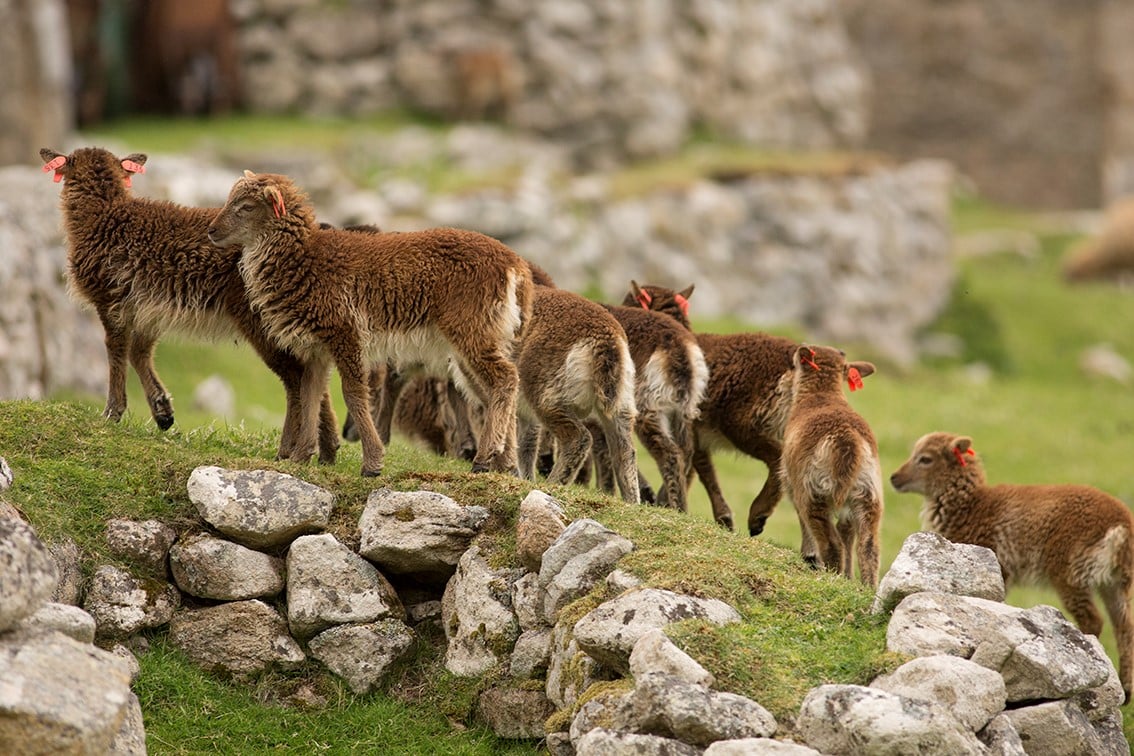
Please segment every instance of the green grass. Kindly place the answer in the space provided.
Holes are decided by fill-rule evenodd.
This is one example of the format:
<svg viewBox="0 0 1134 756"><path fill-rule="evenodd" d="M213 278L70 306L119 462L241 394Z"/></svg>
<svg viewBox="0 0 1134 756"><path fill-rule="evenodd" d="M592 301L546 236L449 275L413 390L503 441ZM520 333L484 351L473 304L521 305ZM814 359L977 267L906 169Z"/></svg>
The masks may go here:
<svg viewBox="0 0 1134 756"><path fill-rule="evenodd" d="M1127 386L1082 376L1077 365L1081 349L1103 341L1134 361L1134 298L1106 285L1066 286L1058 276L1058 260L1073 238L1052 233L1040 218L960 196L953 225L960 233L989 228L1036 230L1043 245L1033 260L1007 254L961 260L951 304L931 330L955 335L964 343L961 359L932 359L904 370L843 344L852 357L874 358L880 368L850 400L876 432L885 475L898 467L919 435L936 429L971 434L993 482L1087 482L1134 503L1134 480L1129 473L1134 394ZM111 516L156 517L181 525L194 517L184 489L189 472L200 464L279 469L327 487L339 496L333 530L345 535L353 529L372 482L358 478L359 448L347 444L334 468L272 462L284 407L279 383L245 346L182 343L170 338L159 346L156 364L175 399L177 422L170 432L156 430L133 374L129 384L130 410L121 424L100 419L101 397L64 397L71 402L0 402L0 450L17 473L17 484L8 494L46 538L73 536L94 559L112 561L102 542L102 527ZM799 527L789 502L782 502L757 540L714 527L707 499L695 480L688 515L633 507L576 487L553 489L574 516L594 516L636 542L624 565L653 584L723 598L739 607L746 621L723 630L692 623L676 626L672 635L711 670L723 686L762 701L783 721L790 721L805 690L822 682L863 682L898 662L884 652L885 619L866 614L871 596L857 584L804 570L798 558ZM202 675L158 636L143 662L140 690L151 753L258 753L272 751L494 753L530 753L532 747L503 743L477 727L471 706L482 680L459 681L443 672L436 651L424 643L416 663L383 694L356 698L312 665L291 676L271 676L239 687ZM202 122L123 121L91 136L112 138L133 150L178 152L203 147L230 154L300 143L342 153L365 141L367 130L382 132L414 121L398 113L367 121L305 120L244 116ZM470 476L465 464L438 459L395 438L380 485L436 490L492 509L490 544L494 563L510 563L510 529L527 484L501 476ZM845 156L779 156L698 142L677 159L629 169L614 179L619 193L686 182L698 174L758 171L854 171L864 163ZM761 462L724 452L714 457L724 492L742 529L749 502L766 478ZM920 497L888 491L882 541L883 570L890 564L906 536L919 529ZM226 377L238 392L235 416L220 420L192 407L192 388L213 372ZM326 708L310 711L282 705L278 692L310 683L329 699ZM432 190L485 180L451 175L447 165L413 168ZM1026 587L1009 592L1014 605L1060 604L1050 590ZM697 294L692 299L695 329L722 332L760 328L760 324L697 319ZM357 168L364 177L389 174L379 158L366 158ZM973 380L972 363L989 366L989 380ZM656 485L657 467L640 451L643 468ZM1108 624L1101 640L1115 660L1113 635ZM572 609L578 612L602 598L599 592ZM1134 735L1134 717L1124 712L1127 736Z"/></svg>

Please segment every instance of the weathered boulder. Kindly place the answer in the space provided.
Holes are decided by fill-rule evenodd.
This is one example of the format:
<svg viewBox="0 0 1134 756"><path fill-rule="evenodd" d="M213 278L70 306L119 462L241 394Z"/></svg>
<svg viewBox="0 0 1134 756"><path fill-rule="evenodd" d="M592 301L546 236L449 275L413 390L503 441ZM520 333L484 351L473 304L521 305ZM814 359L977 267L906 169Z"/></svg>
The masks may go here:
<svg viewBox="0 0 1134 756"><path fill-rule="evenodd" d="M513 608L521 629L525 631L548 628L550 624L546 622L543 615L544 593L539 584L537 574L533 572L527 572L512 585L512 600Z"/></svg>
<svg viewBox="0 0 1134 756"><path fill-rule="evenodd" d="M811 747L831 755L868 753L879 756L901 756L912 753L981 753L983 747L975 735L946 712L930 703L856 685L822 685L810 691L802 703L796 726L803 740Z"/></svg>
<svg viewBox="0 0 1134 756"><path fill-rule="evenodd" d="M935 533L917 532L907 537L899 553L879 583L873 611L891 611L905 597L917 592L930 591L981 598L993 601L1003 601L1005 597L1005 585L995 553L984 547L952 543Z"/></svg>
<svg viewBox="0 0 1134 756"><path fill-rule="evenodd" d="M1009 702L1043 699L1061 699L1106 684L1114 665L1053 607L1041 606L1022 609L982 599L927 592L907 596L895 609L887 631L887 648L892 651L918 656L949 654L962 657L1000 673L1004 678Z"/></svg>
<svg viewBox="0 0 1134 756"><path fill-rule="evenodd" d="M456 572L447 585L442 599L443 625L448 644L445 657L445 668L457 675L476 675L484 673L507 658L520 634L519 625L511 605L511 585L519 576L519 571L514 569L492 569L481 554L479 547L473 546L467 550L458 563Z"/></svg>
<svg viewBox="0 0 1134 756"><path fill-rule="evenodd" d="M259 672L272 667L291 669L303 662L305 657L300 647L288 633L287 624L277 611L257 599L220 604L216 606L177 612L171 621L168 636L171 643L180 649L197 665L209 671L239 676Z"/></svg>
<svg viewBox="0 0 1134 756"><path fill-rule="evenodd" d="M334 504L334 494L284 473L264 470L236 471L213 466L202 466L193 470L187 484L189 497L202 519L230 538L253 549L266 549L284 545L301 535L322 530L328 524Z"/></svg>
<svg viewBox="0 0 1134 756"><path fill-rule="evenodd" d="M623 594L595 608L576 623L573 632L579 647L602 664L623 672L629 671L629 658L635 644L649 630L662 628L673 622L690 619L699 619L719 625L741 621L739 613L725 602L715 599L696 598L660 589L646 588Z"/></svg>
<svg viewBox="0 0 1134 756"><path fill-rule="evenodd" d="M777 728L776 720L767 710L754 701L736 694L717 691L664 674L654 673L637 678L634 690L626 699L617 719L618 729L671 737L688 744L704 747L715 741L772 736Z"/></svg>
<svg viewBox="0 0 1134 756"><path fill-rule="evenodd" d="M72 605L49 602L44 604L34 613L22 621L18 627L22 630L59 632L81 643L94 643L96 628L95 618L81 608Z"/></svg>
<svg viewBox="0 0 1134 756"><path fill-rule="evenodd" d="M287 555L287 617L292 633L298 638L308 638L334 625L372 622L379 619L392 618L405 621L405 610L394 588L374 566L353 552L330 534L301 536L292 543Z"/></svg>
<svg viewBox="0 0 1134 756"><path fill-rule="evenodd" d="M579 697L597 680L606 679L608 674L593 657L582 651L574 636L572 624L560 622L553 628L545 689L549 699L560 709L566 709L574 706Z"/></svg>
<svg viewBox="0 0 1134 756"><path fill-rule="evenodd" d="M523 631L517 639L510 656L509 667L509 672L512 677L523 678L537 677L546 672L550 659L552 636L552 628L544 628Z"/></svg>
<svg viewBox="0 0 1134 756"><path fill-rule="evenodd" d="M8 490L11 486L14 479L14 475L7 461L4 457L0 456L0 492Z"/></svg>
<svg viewBox="0 0 1134 756"><path fill-rule="evenodd" d="M584 518L572 522L544 552L539 572L539 583L545 594L543 616L548 625L554 623L560 609L585 594L606 577L621 558L633 550L633 544L629 540L591 519Z"/></svg>
<svg viewBox="0 0 1134 756"><path fill-rule="evenodd" d="M0 573L4 576L0 583L0 632L10 629L26 617L32 614L51 597L57 581L56 566L48 550L39 539L31 526L19 519L0 518Z"/></svg>
<svg viewBox="0 0 1134 756"><path fill-rule="evenodd" d="M276 596L285 588L285 564L284 559L250 549L234 542L201 533L184 539L173 545L169 552L169 565L175 584L185 593L202 598L222 600L241 600Z"/></svg>
<svg viewBox="0 0 1134 756"><path fill-rule="evenodd" d="M55 564L58 581L51 597L54 602L79 606L82 596L82 554L74 540L68 538L48 545L48 549Z"/></svg>
<svg viewBox="0 0 1134 756"><path fill-rule="evenodd" d="M552 497L541 491L533 490L523 500L520 505L516 528L516 552L521 564L531 572L539 572L544 552L549 548L566 528L566 517L561 505Z"/></svg>
<svg viewBox="0 0 1134 756"><path fill-rule="evenodd" d="M363 694L376 689L386 677L392 666L402 659L412 650L415 640L412 630L398 619L386 618L371 623L354 625L342 625L328 629L311 639L308 645L310 654L347 682L353 692Z"/></svg>
<svg viewBox="0 0 1134 756"><path fill-rule="evenodd" d="M409 574L426 581L443 582L455 573L457 564L488 517L488 511L481 506L463 506L442 494L426 491L402 492L380 489L371 493L359 522L361 541L359 553L390 574Z"/></svg>
<svg viewBox="0 0 1134 756"><path fill-rule="evenodd" d="M575 745L576 756L698 756L703 750L675 740L652 735L625 733L599 727L584 734Z"/></svg>
<svg viewBox="0 0 1134 756"><path fill-rule="evenodd" d="M757 754L761 756L821 756L819 752L807 746L785 741L781 741L768 738L745 738L747 739L724 740L715 742L705 749L703 756L751 756Z"/></svg>
<svg viewBox="0 0 1134 756"><path fill-rule="evenodd" d="M544 725L546 719L554 712L555 707L547 698L543 691L509 687L496 686L484 691L478 698L478 714L498 737L509 739L541 739L546 733Z"/></svg>
<svg viewBox="0 0 1134 756"><path fill-rule="evenodd" d="M875 679L870 687L912 699L929 702L945 708L960 722L974 732L982 729L1005 708L1006 700L1006 688L1003 678L996 672L957 656L938 655L918 658L904 664L893 672Z"/></svg>
<svg viewBox="0 0 1134 756"><path fill-rule="evenodd" d="M57 632L33 633L0 635L0 743L7 746L6 752L34 754L76 753L91 754L108 753L131 708L130 673L123 661L110 653Z"/></svg>
<svg viewBox="0 0 1134 756"><path fill-rule="evenodd" d="M82 607L96 620L96 637L102 642L121 640L147 629L159 627L168 623L180 604L180 594L173 585L154 578L137 578L125 571L113 566L105 565L96 569Z"/></svg>
<svg viewBox="0 0 1134 756"><path fill-rule="evenodd" d="M1122 737L1115 739L1099 732L1079 707L1068 701L1051 701L1031 706L1010 709L1004 713L1018 734L1024 749L1028 754L1042 754L1054 756L1076 756L1080 754L1091 754L1101 756L1129 754L1129 746Z"/></svg>
<svg viewBox="0 0 1134 756"><path fill-rule="evenodd" d="M122 719L122 724L112 740L108 753L118 756L146 756L147 752L143 716L139 699L131 691L126 708L126 712Z"/></svg>
<svg viewBox="0 0 1134 756"><path fill-rule="evenodd" d="M990 754L998 756L1027 756L1019 735L1010 719L1002 713L995 717L981 730L977 734L978 738L988 749Z"/></svg>
<svg viewBox="0 0 1134 756"><path fill-rule="evenodd" d="M106 542L111 553L128 560L144 574L164 579L166 575L167 555L177 536L176 530L157 520L136 521L125 519L111 519L106 524Z"/></svg>
<svg viewBox="0 0 1134 756"><path fill-rule="evenodd" d="M636 679L640 679L649 674L664 674L681 680L688 683L710 687L714 684L714 676L695 660L679 648L659 629L653 629L644 633L635 644L629 659L629 672Z"/></svg>

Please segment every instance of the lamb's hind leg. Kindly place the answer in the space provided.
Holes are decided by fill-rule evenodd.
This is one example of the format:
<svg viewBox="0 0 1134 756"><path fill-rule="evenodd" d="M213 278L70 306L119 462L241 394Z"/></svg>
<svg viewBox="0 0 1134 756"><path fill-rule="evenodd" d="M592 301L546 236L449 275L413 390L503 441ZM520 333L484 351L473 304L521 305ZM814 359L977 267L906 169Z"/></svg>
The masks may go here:
<svg viewBox="0 0 1134 756"><path fill-rule="evenodd" d="M172 400L159 378L153 361L153 355L157 340L155 336L134 331L129 338L129 359L139 378L154 420L160 430L165 430L172 426L174 419Z"/></svg>
<svg viewBox="0 0 1134 756"><path fill-rule="evenodd" d="M99 316L104 328L104 337L108 366L107 402L102 417L115 421L119 420L127 407L126 380L127 355L130 338L129 328L110 317L108 313L100 311Z"/></svg>
<svg viewBox="0 0 1134 756"><path fill-rule="evenodd" d="M1131 580L1131 566L1127 565L1113 581L1102 585L1099 589L1114 631L1119 657L1119 678L1125 694L1124 704L1129 703L1134 682L1134 620L1130 608Z"/></svg>
<svg viewBox="0 0 1134 756"><path fill-rule="evenodd" d="M755 449L745 449L749 454L764 463L768 469L768 474L761 489L751 503L748 512L748 527L750 536L756 536L762 533L768 519L775 509L782 496L782 482L780 477L781 451L770 447L762 447Z"/></svg>
<svg viewBox="0 0 1134 756"><path fill-rule="evenodd" d="M614 417L604 421L603 432L607 445L611 453L611 460L622 499L629 503L637 504L641 502L641 493L632 431L634 420L632 415L625 413L616 413Z"/></svg>
<svg viewBox="0 0 1134 756"><path fill-rule="evenodd" d="M687 511L685 484L685 468L681 450L670 434L662 417L657 412L647 410L639 412L636 429L640 440L657 463L662 477L662 489L658 497L659 504L682 511Z"/></svg>

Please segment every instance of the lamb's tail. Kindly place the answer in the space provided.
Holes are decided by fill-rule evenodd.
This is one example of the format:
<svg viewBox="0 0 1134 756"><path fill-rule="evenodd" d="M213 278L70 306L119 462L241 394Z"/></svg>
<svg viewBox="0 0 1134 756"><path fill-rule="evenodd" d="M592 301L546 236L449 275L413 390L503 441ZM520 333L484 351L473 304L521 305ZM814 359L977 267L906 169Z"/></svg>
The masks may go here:
<svg viewBox="0 0 1134 756"><path fill-rule="evenodd" d="M605 341L596 344L592 355L595 380L595 390L597 402L604 415L612 417L627 410L627 404L634 405L635 375L633 362L626 341L618 340L617 342Z"/></svg>

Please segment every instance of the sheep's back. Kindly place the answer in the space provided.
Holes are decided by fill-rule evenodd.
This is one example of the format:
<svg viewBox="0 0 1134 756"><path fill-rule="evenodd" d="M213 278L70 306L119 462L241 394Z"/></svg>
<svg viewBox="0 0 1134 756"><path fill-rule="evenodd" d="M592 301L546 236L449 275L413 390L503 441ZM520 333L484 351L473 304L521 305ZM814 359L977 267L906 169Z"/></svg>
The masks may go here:
<svg viewBox="0 0 1134 756"><path fill-rule="evenodd" d="M737 446L776 442L782 435L790 400L783 378L791 369L791 355L797 345L788 339L761 333L724 334L697 334L697 341L704 353L709 370L709 380L702 406L701 425L707 425Z"/></svg>

